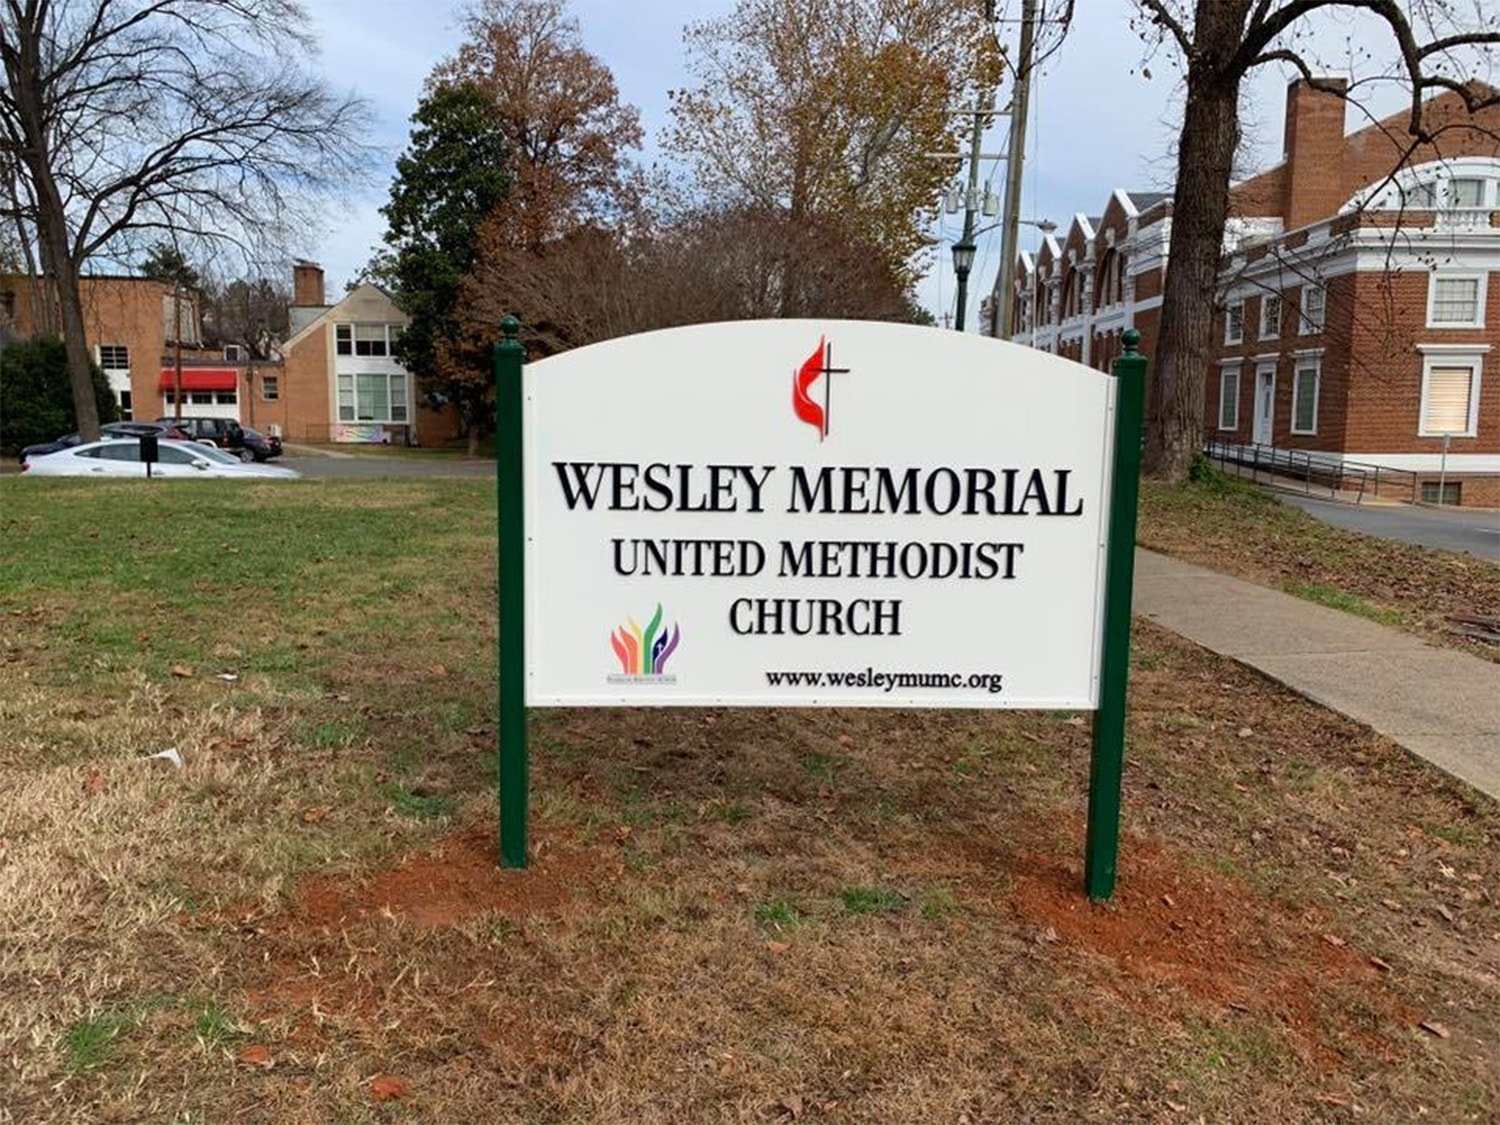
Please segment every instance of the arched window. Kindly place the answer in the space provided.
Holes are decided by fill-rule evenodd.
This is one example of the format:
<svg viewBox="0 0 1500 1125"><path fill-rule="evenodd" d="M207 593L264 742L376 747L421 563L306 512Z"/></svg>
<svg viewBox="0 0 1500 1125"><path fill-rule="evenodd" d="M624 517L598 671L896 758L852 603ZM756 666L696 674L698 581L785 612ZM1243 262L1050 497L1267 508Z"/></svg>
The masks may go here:
<svg viewBox="0 0 1500 1125"><path fill-rule="evenodd" d="M1101 309L1123 302L1124 298L1125 260L1124 256L1119 250L1111 249L1106 254L1100 266L1095 308Z"/></svg>

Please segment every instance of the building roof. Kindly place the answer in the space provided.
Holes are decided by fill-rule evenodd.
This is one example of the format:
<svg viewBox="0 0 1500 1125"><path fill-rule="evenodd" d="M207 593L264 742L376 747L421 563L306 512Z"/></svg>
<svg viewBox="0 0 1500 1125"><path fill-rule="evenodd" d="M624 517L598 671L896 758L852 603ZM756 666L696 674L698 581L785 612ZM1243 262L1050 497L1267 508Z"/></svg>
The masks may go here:
<svg viewBox="0 0 1500 1125"><path fill-rule="evenodd" d="M1126 193L1138 212L1143 212L1172 197L1172 193L1166 192L1151 192L1127 191Z"/></svg>

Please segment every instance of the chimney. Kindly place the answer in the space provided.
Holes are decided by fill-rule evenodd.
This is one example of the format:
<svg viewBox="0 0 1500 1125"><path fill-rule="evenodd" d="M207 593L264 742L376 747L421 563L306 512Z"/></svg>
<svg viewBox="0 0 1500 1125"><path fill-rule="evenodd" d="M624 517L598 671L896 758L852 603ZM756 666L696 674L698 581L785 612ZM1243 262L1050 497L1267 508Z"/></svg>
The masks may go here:
<svg viewBox="0 0 1500 1125"><path fill-rule="evenodd" d="M1329 77L1316 80L1327 89L1316 89L1302 78L1289 84L1287 94L1284 141L1286 174L1283 213L1285 228L1290 231L1334 215L1347 199L1343 175L1345 103L1342 93L1347 89L1347 79Z"/></svg>
<svg viewBox="0 0 1500 1125"><path fill-rule="evenodd" d="M317 263L297 259L293 266L294 306L312 306L321 307L325 305L324 271Z"/></svg>

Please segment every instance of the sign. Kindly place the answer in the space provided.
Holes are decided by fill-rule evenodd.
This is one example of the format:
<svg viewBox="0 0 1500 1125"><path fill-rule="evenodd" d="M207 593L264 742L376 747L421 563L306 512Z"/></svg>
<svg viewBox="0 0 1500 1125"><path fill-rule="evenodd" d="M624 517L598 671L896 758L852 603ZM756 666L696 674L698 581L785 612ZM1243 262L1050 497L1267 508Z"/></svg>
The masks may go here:
<svg viewBox="0 0 1500 1125"><path fill-rule="evenodd" d="M776 320L701 325L616 339L536 362L524 368L525 654L527 705L762 705L1092 709L1098 701L1114 379L1056 356L986 338L910 325L830 320Z"/></svg>

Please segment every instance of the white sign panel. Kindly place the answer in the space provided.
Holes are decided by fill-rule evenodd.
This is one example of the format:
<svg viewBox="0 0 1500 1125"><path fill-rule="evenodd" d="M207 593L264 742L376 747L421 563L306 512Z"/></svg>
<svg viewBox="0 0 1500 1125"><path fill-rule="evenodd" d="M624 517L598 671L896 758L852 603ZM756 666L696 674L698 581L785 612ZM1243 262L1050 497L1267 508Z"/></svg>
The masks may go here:
<svg viewBox="0 0 1500 1125"><path fill-rule="evenodd" d="M1097 697L1112 379L1067 360L987 338L915 326L853 321L781 320L698 325L613 340L529 364L524 371L528 705L728 705L1094 708Z"/></svg>

